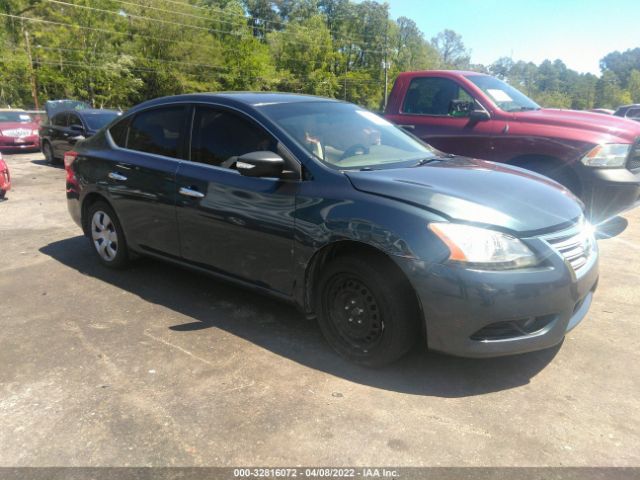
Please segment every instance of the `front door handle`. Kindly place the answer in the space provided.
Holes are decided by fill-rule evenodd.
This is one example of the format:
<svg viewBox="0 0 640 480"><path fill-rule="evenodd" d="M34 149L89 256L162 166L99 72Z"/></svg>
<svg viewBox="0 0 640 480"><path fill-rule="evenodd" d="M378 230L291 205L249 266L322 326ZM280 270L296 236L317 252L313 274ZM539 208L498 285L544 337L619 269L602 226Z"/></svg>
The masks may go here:
<svg viewBox="0 0 640 480"><path fill-rule="evenodd" d="M118 181L126 181L127 179L127 177L122 175L115 172L111 172L108 174L108 178Z"/></svg>
<svg viewBox="0 0 640 480"><path fill-rule="evenodd" d="M204 198L205 196L204 194L196 190L190 188L182 187L179 189L179 193L182 195L194 198Z"/></svg>
<svg viewBox="0 0 640 480"><path fill-rule="evenodd" d="M407 124L403 125L397 125L401 128L408 130L415 130L415 125Z"/></svg>

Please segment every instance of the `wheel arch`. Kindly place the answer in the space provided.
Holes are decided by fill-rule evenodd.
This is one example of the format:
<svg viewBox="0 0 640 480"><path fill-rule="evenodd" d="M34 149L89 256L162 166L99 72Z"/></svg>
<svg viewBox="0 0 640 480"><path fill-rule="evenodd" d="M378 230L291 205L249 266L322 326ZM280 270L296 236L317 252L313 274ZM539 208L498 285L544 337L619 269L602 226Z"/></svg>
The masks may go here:
<svg viewBox="0 0 640 480"><path fill-rule="evenodd" d="M510 165L526 169L546 176L562 184L574 193L578 197L581 195L583 188L580 177L572 166L572 164L552 155L536 154L524 154L515 157L507 162Z"/></svg>
<svg viewBox="0 0 640 480"><path fill-rule="evenodd" d="M89 220L87 217L87 213L90 207L98 201L102 201L106 203L115 212L113 206L105 196L100 193L96 192L89 192L84 198L82 202L81 211L81 219L82 229L85 235L89 236Z"/></svg>
<svg viewBox="0 0 640 480"><path fill-rule="evenodd" d="M343 255L366 255L388 264L392 269L411 291L411 295L415 302L419 314L424 317L423 307L419 297L412 283L404 272L392 258L392 255L375 246L360 241L349 239L338 239L324 246L314 253L307 265L305 270L303 295L304 303L303 307L306 314L311 317L315 316L314 309L316 287L323 269L331 260ZM425 321L420 321L423 335L426 335Z"/></svg>

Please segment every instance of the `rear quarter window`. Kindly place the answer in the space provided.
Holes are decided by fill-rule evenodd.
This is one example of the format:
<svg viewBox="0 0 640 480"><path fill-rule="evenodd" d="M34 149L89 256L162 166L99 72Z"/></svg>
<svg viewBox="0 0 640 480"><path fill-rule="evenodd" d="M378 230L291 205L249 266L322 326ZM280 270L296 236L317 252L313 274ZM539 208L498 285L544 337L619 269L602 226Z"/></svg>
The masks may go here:
<svg viewBox="0 0 640 480"><path fill-rule="evenodd" d="M112 126L109 130L109 133L113 141L118 147L125 148L126 146L128 130L129 128L130 118L126 118Z"/></svg>

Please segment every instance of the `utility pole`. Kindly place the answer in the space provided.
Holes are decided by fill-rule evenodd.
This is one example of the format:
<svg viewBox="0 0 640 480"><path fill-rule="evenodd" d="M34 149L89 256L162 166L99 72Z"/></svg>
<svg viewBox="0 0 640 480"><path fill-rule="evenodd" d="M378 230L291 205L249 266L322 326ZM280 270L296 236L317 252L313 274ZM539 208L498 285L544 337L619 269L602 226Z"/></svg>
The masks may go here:
<svg viewBox="0 0 640 480"><path fill-rule="evenodd" d="M24 26L24 22L22 22L22 28L25 40L26 49L29 65L29 71L31 87L31 91L35 110L39 110L39 106L37 88L37 81L35 73L33 66L33 60L31 51L29 35L27 31Z"/></svg>
<svg viewBox="0 0 640 480"><path fill-rule="evenodd" d="M388 11L387 13L387 20L385 29L384 44L384 59L383 63L384 71L384 92L383 111L385 111L387 106L388 92L388 72L390 65L388 61L388 24L389 26Z"/></svg>

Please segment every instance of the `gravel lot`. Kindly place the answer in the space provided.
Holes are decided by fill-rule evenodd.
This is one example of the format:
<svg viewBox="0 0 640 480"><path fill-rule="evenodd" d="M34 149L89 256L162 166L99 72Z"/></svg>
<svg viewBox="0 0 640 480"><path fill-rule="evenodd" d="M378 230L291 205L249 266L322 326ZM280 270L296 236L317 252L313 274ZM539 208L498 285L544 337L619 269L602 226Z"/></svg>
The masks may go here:
<svg viewBox="0 0 640 480"><path fill-rule="evenodd" d="M66 210L63 169L46 165L39 154L5 155L13 176L14 188L0 205L0 466L292 466L296 465L509 466L640 466L640 209L623 215L606 229L614 237L601 240L601 280L589 316L558 348L532 354L488 360L470 360L417 351L398 364L382 370L365 370L342 361L325 344L316 325L287 305L160 262L142 259L129 270L115 273L100 266Z"/></svg>

